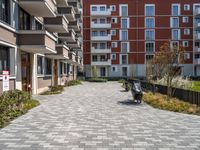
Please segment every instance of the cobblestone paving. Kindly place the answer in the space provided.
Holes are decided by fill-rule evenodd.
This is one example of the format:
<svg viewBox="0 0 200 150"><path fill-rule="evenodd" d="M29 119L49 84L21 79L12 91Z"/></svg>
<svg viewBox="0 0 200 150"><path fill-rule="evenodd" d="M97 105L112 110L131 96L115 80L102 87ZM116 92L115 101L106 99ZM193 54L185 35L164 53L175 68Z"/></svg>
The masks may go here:
<svg viewBox="0 0 200 150"><path fill-rule="evenodd" d="M26 149L37 150L43 149L48 150L69 150L67 149L81 150L85 149L91 150L96 149L101 150L116 149L129 150L200 150L200 117L181 114L154 109L146 105L147 104L135 105L130 102L132 94L121 91L123 90L117 82L110 82L108 83L84 83L84 85L66 88L65 94L50 96L37 96L41 103L39 107L33 109L25 115L13 121L11 124L0 131L0 150L22 150Z"/></svg>

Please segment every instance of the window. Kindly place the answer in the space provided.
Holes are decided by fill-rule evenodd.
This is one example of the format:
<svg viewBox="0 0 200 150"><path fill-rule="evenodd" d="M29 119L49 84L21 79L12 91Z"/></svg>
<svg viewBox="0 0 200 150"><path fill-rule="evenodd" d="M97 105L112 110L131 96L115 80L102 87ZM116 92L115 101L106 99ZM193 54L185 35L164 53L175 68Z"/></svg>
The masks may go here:
<svg viewBox="0 0 200 150"><path fill-rule="evenodd" d="M145 44L145 48L146 52L154 52L155 50L155 43L153 42L146 42Z"/></svg>
<svg viewBox="0 0 200 150"><path fill-rule="evenodd" d="M183 44L182 42L183 47L189 47L189 42L187 41L183 41Z"/></svg>
<svg viewBox="0 0 200 150"><path fill-rule="evenodd" d="M51 75L52 73L52 63L51 59L45 58L45 75Z"/></svg>
<svg viewBox="0 0 200 150"><path fill-rule="evenodd" d="M105 24L106 23L106 19L100 19L100 24Z"/></svg>
<svg viewBox="0 0 200 150"><path fill-rule="evenodd" d="M70 74L71 67L70 64L67 64L67 74Z"/></svg>
<svg viewBox="0 0 200 150"><path fill-rule="evenodd" d="M96 62L97 60L98 62L98 58L97 55L93 55L92 57L92 61Z"/></svg>
<svg viewBox="0 0 200 150"><path fill-rule="evenodd" d="M116 54L111 54L111 58L112 60L116 60Z"/></svg>
<svg viewBox="0 0 200 150"><path fill-rule="evenodd" d="M92 19L92 22L96 24L98 23L97 19Z"/></svg>
<svg viewBox="0 0 200 150"><path fill-rule="evenodd" d="M124 16L124 17L128 16L128 5L120 5L120 16Z"/></svg>
<svg viewBox="0 0 200 150"><path fill-rule="evenodd" d="M116 11L116 6L115 5L111 5L110 7L111 11Z"/></svg>
<svg viewBox="0 0 200 150"><path fill-rule="evenodd" d="M100 36L107 36L107 35L106 31L100 31Z"/></svg>
<svg viewBox="0 0 200 150"><path fill-rule="evenodd" d="M44 68L43 63L43 56L37 56L37 73L40 75L44 74L43 73Z"/></svg>
<svg viewBox="0 0 200 150"><path fill-rule="evenodd" d="M114 36L116 35L116 30L111 30L111 35Z"/></svg>
<svg viewBox="0 0 200 150"><path fill-rule="evenodd" d="M155 30L145 30L145 39L148 40L155 40Z"/></svg>
<svg viewBox="0 0 200 150"><path fill-rule="evenodd" d="M129 52L129 43L127 42L122 42L121 45L121 51L122 53L126 53Z"/></svg>
<svg viewBox="0 0 200 150"><path fill-rule="evenodd" d="M184 11L189 11L190 9L190 5L189 4L185 4L184 7Z"/></svg>
<svg viewBox="0 0 200 150"><path fill-rule="evenodd" d="M121 30L120 33L121 33L120 36L120 40L125 41L129 40L128 39L128 31L126 30Z"/></svg>
<svg viewBox="0 0 200 150"><path fill-rule="evenodd" d="M106 43L100 43L99 46L100 44L100 49L106 49Z"/></svg>
<svg viewBox="0 0 200 150"><path fill-rule="evenodd" d="M128 76L128 68L126 67L122 67L122 76Z"/></svg>
<svg viewBox="0 0 200 150"><path fill-rule="evenodd" d="M121 21L121 28L129 28L129 18L122 18Z"/></svg>
<svg viewBox="0 0 200 150"><path fill-rule="evenodd" d="M9 48L8 47L0 46L0 74L2 74L2 71L5 70L10 71L10 62L9 57L10 59Z"/></svg>
<svg viewBox="0 0 200 150"><path fill-rule="evenodd" d="M180 30L178 29L173 29L172 32L172 40L179 40L180 38Z"/></svg>
<svg viewBox="0 0 200 150"><path fill-rule="evenodd" d="M178 4L172 4L172 16L179 16L180 14L180 5Z"/></svg>
<svg viewBox="0 0 200 150"><path fill-rule="evenodd" d="M10 19L10 1L8 0L0 0L0 20L6 23L10 24L11 20Z"/></svg>
<svg viewBox="0 0 200 150"><path fill-rule="evenodd" d="M100 55L100 61L106 61L107 60L105 55Z"/></svg>
<svg viewBox="0 0 200 150"><path fill-rule="evenodd" d="M179 18L177 17L172 17L171 20L171 28L178 28L179 26Z"/></svg>
<svg viewBox="0 0 200 150"><path fill-rule="evenodd" d="M117 42L112 42L112 48L117 48Z"/></svg>
<svg viewBox="0 0 200 150"><path fill-rule="evenodd" d="M67 63L64 63L64 74L68 74L68 70L67 67L68 67Z"/></svg>
<svg viewBox="0 0 200 150"><path fill-rule="evenodd" d="M190 59L190 53L184 53L184 59L186 60Z"/></svg>
<svg viewBox="0 0 200 150"><path fill-rule="evenodd" d="M92 43L92 48L93 46L96 50L98 48L98 44L96 43Z"/></svg>
<svg viewBox="0 0 200 150"><path fill-rule="evenodd" d="M183 17L182 19L183 23L188 23L189 21L189 17Z"/></svg>
<svg viewBox="0 0 200 150"><path fill-rule="evenodd" d="M22 9L20 9L19 14L19 20L20 18L19 25L19 29L22 30L30 30L30 15Z"/></svg>
<svg viewBox="0 0 200 150"><path fill-rule="evenodd" d="M117 72L117 66L112 66L112 72Z"/></svg>
<svg viewBox="0 0 200 150"><path fill-rule="evenodd" d="M146 55L146 63L147 63L153 59L154 55Z"/></svg>
<svg viewBox="0 0 200 150"><path fill-rule="evenodd" d="M105 11L106 9L106 7L104 6L100 6L100 11Z"/></svg>
<svg viewBox="0 0 200 150"><path fill-rule="evenodd" d="M153 4L149 4L145 5L145 16L155 16L155 5Z"/></svg>
<svg viewBox="0 0 200 150"><path fill-rule="evenodd" d="M98 32L96 31L92 31L92 36L98 36Z"/></svg>
<svg viewBox="0 0 200 150"><path fill-rule="evenodd" d="M128 55L121 55L121 64L128 64Z"/></svg>
<svg viewBox="0 0 200 150"><path fill-rule="evenodd" d="M112 18L111 21L111 23L117 23L117 18Z"/></svg>
<svg viewBox="0 0 200 150"><path fill-rule="evenodd" d="M60 75L64 74L63 73L63 62L60 62Z"/></svg>
<svg viewBox="0 0 200 150"><path fill-rule="evenodd" d="M92 6L92 11L97 11L97 6Z"/></svg>
<svg viewBox="0 0 200 150"><path fill-rule="evenodd" d="M184 35L190 35L190 29L184 29Z"/></svg>
<svg viewBox="0 0 200 150"><path fill-rule="evenodd" d="M171 44L171 48L178 48L179 46L179 42L177 41L172 41Z"/></svg>
<svg viewBox="0 0 200 150"><path fill-rule="evenodd" d="M145 18L145 27L148 28L155 28L155 18Z"/></svg>

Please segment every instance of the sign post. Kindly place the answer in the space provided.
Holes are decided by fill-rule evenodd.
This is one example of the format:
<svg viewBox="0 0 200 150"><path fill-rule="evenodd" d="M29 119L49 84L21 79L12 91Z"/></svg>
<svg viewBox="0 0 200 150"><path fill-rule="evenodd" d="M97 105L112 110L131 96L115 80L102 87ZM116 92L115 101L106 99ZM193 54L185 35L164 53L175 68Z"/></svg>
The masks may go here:
<svg viewBox="0 0 200 150"><path fill-rule="evenodd" d="M4 70L3 73L3 91L9 91L9 71Z"/></svg>

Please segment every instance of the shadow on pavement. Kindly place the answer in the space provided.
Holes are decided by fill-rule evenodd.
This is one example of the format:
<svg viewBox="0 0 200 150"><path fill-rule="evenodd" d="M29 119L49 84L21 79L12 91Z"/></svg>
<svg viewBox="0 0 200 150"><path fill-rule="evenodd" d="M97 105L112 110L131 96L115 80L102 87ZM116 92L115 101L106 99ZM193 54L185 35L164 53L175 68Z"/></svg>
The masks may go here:
<svg viewBox="0 0 200 150"><path fill-rule="evenodd" d="M132 100L125 100L123 101L119 101L116 103L123 105L129 105L127 106L132 105L138 106L142 104L138 104Z"/></svg>

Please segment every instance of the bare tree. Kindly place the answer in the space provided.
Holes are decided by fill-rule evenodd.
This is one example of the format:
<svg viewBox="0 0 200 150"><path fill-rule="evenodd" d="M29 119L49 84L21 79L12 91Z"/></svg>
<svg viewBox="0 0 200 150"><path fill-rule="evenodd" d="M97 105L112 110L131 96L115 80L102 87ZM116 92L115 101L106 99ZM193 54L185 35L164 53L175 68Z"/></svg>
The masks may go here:
<svg viewBox="0 0 200 150"><path fill-rule="evenodd" d="M181 74L181 64L185 63L184 62L184 49L182 46L172 45L168 44L170 43L166 43L161 46L159 51L155 52L155 54L150 64L149 62L148 70L152 70L152 75L151 73L152 78L156 79L160 79L164 77L165 77L166 82L167 86L167 94L170 98L172 95L172 82L174 78Z"/></svg>

